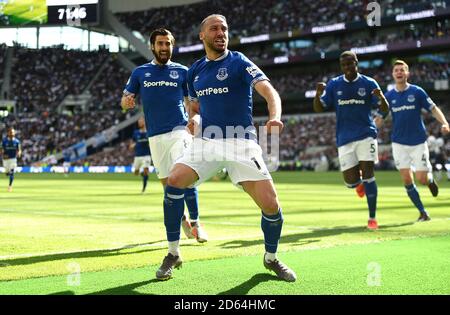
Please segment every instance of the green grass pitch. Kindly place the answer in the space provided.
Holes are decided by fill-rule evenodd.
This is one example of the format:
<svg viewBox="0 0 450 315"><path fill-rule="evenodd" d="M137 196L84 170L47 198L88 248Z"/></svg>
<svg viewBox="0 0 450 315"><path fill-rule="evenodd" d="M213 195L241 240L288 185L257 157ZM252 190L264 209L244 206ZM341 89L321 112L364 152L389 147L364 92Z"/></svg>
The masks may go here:
<svg viewBox="0 0 450 315"><path fill-rule="evenodd" d="M145 194L140 194L141 180L130 174L70 174L68 178L61 174L17 174L12 194L7 192L7 177L0 178L0 294L276 294L450 294L450 182L440 181L440 195L434 199L426 187L419 187L422 199L433 220L416 224L418 213L409 200L397 172L376 172L379 190L378 205L379 230L373 232L366 229L368 213L365 199L358 198L353 190L345 188L340 173L278 172L274 176L285 219L279 249L279 257L297 272L298 280L294 283L281 282L264 269L262 262L263 245L259 210L248 196L227 181L205 183L199 187L201 220L211 239L203 245L182 237L181 248L184 263L181 269L175 271L173 279L162 283L155 280L155 272L167 251L162 208L162 187L153 176Z"/></svg>
<svg viewBox="0 0 450 315"><path fill-rule="evenodd" d="M46 23L48 19L47 13L47 9L46 0L11 0L6 3L3 10L5 15L9 15L11 25L21 25L41 23Z"/></svg>

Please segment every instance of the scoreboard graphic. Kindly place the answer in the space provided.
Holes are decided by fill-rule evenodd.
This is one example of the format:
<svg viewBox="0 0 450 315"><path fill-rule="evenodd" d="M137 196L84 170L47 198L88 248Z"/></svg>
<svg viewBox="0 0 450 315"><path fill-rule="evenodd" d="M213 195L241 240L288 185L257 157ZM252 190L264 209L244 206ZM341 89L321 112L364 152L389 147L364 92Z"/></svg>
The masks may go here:
<svg viewBox="0 0 450 315"><path fill-rule="evenodd" d="M59 24L72 26L91 25L99 24L99 0L0 0L0 26L7 27L42 25L57 25Z"/></svg>

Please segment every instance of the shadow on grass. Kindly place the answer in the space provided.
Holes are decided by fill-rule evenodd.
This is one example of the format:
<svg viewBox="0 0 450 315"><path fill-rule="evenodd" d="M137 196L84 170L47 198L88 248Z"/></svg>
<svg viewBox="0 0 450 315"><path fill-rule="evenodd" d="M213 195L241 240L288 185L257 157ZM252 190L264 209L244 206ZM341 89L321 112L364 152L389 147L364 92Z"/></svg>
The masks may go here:
<svg viewBox="0 0 450 315"><path fill-rule="evenodd" d="M37 263L69 259L109 257L114 256L127 255L155 251L165 249L164 247L146 248L145 249L127 252L123 252L124 250L128 250L133 248L137 248L165 241L166 240L159 240L153 242L138 244L133 244L118 248L113 249L99 250L84 251L68 253L61 253L38 256L27 257L23 257L0 261L0 268L4 267L20 265L27 265ZM182 244L181 247L190 246L197 246L197 244Z"/></svg>
<svg viewBox="0 0 450 315"><path fill-rule="evenodd" d="M261 283L271 281L284 281L279 279L275 276L267 273L260 273L253 276L248 280L237 286L226 291L224 291L217 294L220 295L246 295L251 289L255 287Z"/></svg>
<svg viewBox="0 0 450 315"><path fill-rule="evenodd" d="M152 283L161 282L156 279L151 279L153 280L148 280L129 284L117 287L107 289L87 294L88 295L153 295L151 294L145 293L141 293L134 290L142 286Z"/></svg>
<svg viewBox="0 0 450 315"><path fill-rule="evenodd" d="M309 232L303 233L285 235L280 238L280 243L292 244L297 245L305 245L314 242L318 242L320 238L329 236L333 236L341 234L351 233L355 233L368 232L375 233L377 232L368 231L365 226L350 227L342 226L337 227L320 229L314 229ZM224 248L233 248L246 247L259 245L263 242L260 238L256 240L236 240L224 243L222 246ZM406 222L408 223L386 225L382 225L378 228L381 230L400 227L405 226L412 225L416 222Z"/></svg>

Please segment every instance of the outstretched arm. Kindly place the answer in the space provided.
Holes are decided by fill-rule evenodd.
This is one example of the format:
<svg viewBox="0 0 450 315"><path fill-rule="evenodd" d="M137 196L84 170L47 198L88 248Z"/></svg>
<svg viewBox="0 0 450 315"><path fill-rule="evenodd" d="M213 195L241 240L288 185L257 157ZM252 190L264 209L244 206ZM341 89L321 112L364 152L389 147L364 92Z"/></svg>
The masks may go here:
<svg viewBox="0 0 450 315"><path fill-rule="evenodd" d="M449 124L441 110L436 106L434 106L431 111L433 116L434 117L442 124L441 129L442 134L445 135L449 133L450 132L449 125Z"/></svg>
<svg viewBox="0 0 450 315"><path fill-rule="evenodd" d="M281 99L278 93L272 85L268 80L263 80L256 83L254 87L259 94L266 100L269 113L269 119L266 125L268 133L279 133L283 129L284 125L281 119L282 110Z"/></svg>

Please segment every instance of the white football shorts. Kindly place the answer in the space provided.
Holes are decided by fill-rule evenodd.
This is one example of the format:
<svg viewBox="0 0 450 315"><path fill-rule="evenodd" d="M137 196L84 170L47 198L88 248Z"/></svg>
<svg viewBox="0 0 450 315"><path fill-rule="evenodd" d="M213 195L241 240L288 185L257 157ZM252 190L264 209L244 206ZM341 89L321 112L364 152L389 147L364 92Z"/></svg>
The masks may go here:
<svg viewBox="0 0 450 315"><path fill-rule="evenodd" d="M338 153L340 165L340 168L342 172L351 168L359 164L360 161L373 161L374 163L378 163L378 147L377 140L371 137L369 137L364 139L352 142L339 147L338 148Z"/></svg>
<svg viewBox="0 0 450 315"><path fill-rule="evenodd" d="M424 171L431 172L432 168L431 164L429 160L429 151L427 142L420 144L411 146L409 145L405 145L393 142L392 147L393 155L396 167L398 170L403 169L407 169L412 168L416 171Z"/></svg>
<svg viewBox="0 0 450 315"><path fill-rule="evenodd" d="M244 139L234 139L236 138L223 139L195 138L189 149L184 153L182 157L175 162L187 165L195 171L200 179L192 186L197 186L217 174L218 171L226 168L233 184L241 188L240 183L246 181L273 180L263 159L261 147L255 141Z"/></svg>
<svg viewBox="0 0 450 315"><path fill-rule="evenodd" d="M193 137L187 130L180 130L182 129L155 136L149 138L149 142L154 166L156 168L156 172L159 179L167 178L176 160L182 156L184 151L188 149L192 143Z"/></svg>
<svg viewBox="0 0 450 315"><path fill-rule="evenodd" d="M16 167L17 169L17 159L15 158L11 158L13 159L4 159L3 162L3 166L5 169L5 173L9 173L10 171L15 169Z"/></svg>
<svg viewBox="0 0 450 315"><path fill-rule="evenodd" d="M134 158L133 167L134 170L140 170L144 168L150 168L151 164L151 156L147 155L148 156L138 156Z"/></svg>

